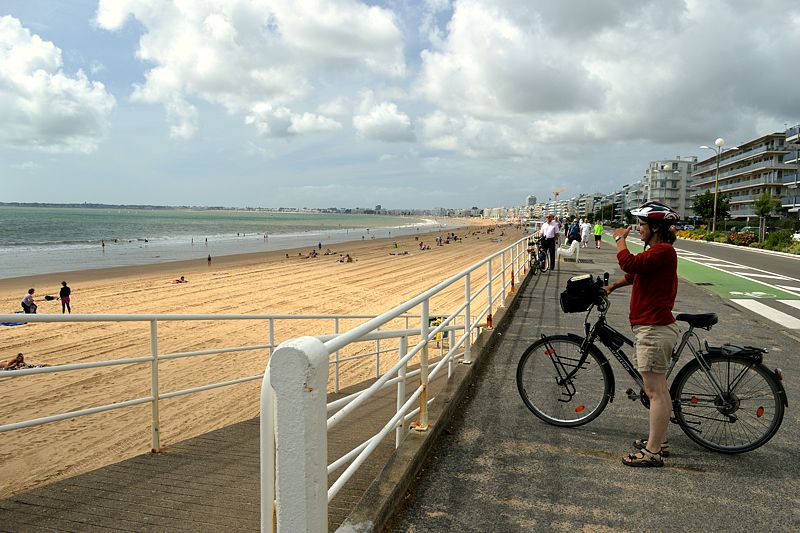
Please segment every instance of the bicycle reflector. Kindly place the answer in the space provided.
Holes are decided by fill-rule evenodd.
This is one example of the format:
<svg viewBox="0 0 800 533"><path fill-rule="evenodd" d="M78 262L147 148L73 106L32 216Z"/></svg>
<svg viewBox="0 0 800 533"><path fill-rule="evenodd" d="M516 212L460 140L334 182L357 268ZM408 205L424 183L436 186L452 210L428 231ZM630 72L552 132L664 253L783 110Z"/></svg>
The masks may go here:
<svg viewBox="0 0 800 533"><path fill-rule="evenodd" d="M580 405L575 408L575 412L580 413L584 411L585 410L585 406L584 405Z"/></svg>
<svg viewBox="0 0 800 533"><path fill-rule="evenodd" d="M763 416L765 411L764 407L763 406L759 406L756 411L756 414L759 418Z"/></svg>

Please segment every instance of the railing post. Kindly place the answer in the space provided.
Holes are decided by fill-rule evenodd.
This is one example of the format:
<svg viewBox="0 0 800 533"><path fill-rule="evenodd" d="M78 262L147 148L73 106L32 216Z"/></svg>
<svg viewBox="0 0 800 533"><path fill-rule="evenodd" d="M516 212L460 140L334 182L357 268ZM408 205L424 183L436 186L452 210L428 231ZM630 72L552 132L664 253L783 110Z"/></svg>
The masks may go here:
<svg viewBox="0 0 800 533"><path fill-rule="evenodd" d="M321 341L313 337L304 337L284 342L279 346L270 362L270 379L275 395L275 414L277 531L304 533L317 533L327 531L328 486L327 461L326 393L328 376L329 354Z"/></svg>
<svg viewBox="0 0 800 533"><path fill-rule="evenodd" d="M397 411L401 409L405 402L406 392L406 382L407 364L403 364L398 371L398 375L396 407ZM406 423L402 421L395 431L395 438L396 448L398 448L405 434L406 428ZM399 353L398 358L401 359L407 354L408 348L408 336L404 336L400 338Z"/></svg>
<svg viewBox="0 0 800 533"><path fill-rule="evenodd" d="M269 363L264 374L261 391L260 404L260 501L261 533L273 533L276 509L275 503L275 412L274 391L271 386Z"/></svg>
<svg viewBox="0 0 800 533"><path fill-rule="evenodd" d="M447 333L448 345L448 351L452 350L452 348L455 344L455 331L450 329ZM448 380L452 375L453 359L456 354L452 353L449 358L448 363ZM454 320L451 324L455 324Z"/></svg>
<svg viewBox="0 0 800 533"><path fill-rule="evenodd" d="M270 359L275 350L275 341L274 322L274 318L270 318L268 321L268 330L270 350L269 356L270 354Z"/></svg>
<svg viewBox="0 0 800 533"><path fill-rule="evenodd" d="M467 272L465 279L465 292L466 306L464 312L464 317L465 333L464 353L462 361L463 364L471 364L471 343L472 339L471 316L471 311L470 313L472 295L471 294L471 273Z"/></svg>
<svg viewBox="0 0 800 533"><path fill-rule="evenodd" d="M413 425L413 429L420 431L427 431L428 427L427 393L428 383L428 351L429 309L429 300L427 297L422 303L420 330L420 335L423 343L423 347L420 351L420 381L422 389L420 396L420 409L418 421Z"/></svg>
<svg viewBox="0 0 800 533"><path fill-rule="evenodd" d="M502 290L501 292L502 296L500 304L501 308L505 306L506 292L506 255L505 250L501 255L501 269L502 275L501 279L502 285ZM512 282L513 280L513 273L512 275Z"/></svg>
<svg viewBox="0 0 800 533"><path fill-rule="evenodd" d="M492 287L492 259L490 258L487 263L488 279L488 283L487 287L488 293L488 297L486 319L486 329L492 329L493 326L492 321L492 306L493 302Z"/></svg>
<svg viewBox="0 0 800 533"><path fill-rule="evenodd" d="M158 359L157 320L150 320L150 339L152 360L151 365L151 395L153 399L151 405L151 414L152 418L151 425L151 448L152 452L156 453L160 451L160 431L159 408Z"/></svg>
<svg viewBox="0 0 800 533"><path fill-rule="evenodd" d="M376 379L379 379L381 375L380 368L380 339L376 339ZM380 326L376 328L376 332L380 330Z"/></svg>
<svg viewBox="0 0 800 533"><path fill-rule="evenodd" d="M335 370L334 385L334 392L337 393L339 392L339 373L340 369L339 350L336 350L334 358L335 359L334 366ZM335 334L339 335L339 318L335 318L334 330Z"/></svg>

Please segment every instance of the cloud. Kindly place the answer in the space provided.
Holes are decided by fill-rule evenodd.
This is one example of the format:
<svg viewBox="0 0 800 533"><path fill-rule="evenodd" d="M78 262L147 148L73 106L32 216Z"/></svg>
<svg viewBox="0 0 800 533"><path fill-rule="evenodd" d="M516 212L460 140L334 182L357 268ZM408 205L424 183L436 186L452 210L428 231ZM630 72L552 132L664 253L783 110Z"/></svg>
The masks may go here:
<svg viewBox="0 0 800 533"><path fill-rule="evenodd" d="M5 145L38 149L46 151L88 153L94 152L109 128L109 117L115 105L115 98L108 93L102 83L89 80L83 71L78 71L73 78L64 73L61 50L52 43L34 35L14 17L4 15L0 20L0 113L3 122L0 128L0 143Z"/></svg>
<svg viewBox="0 0 800 533"><path fill-rule="evenodd" d="M416 140L411 121L407 114L399 111L396 104L388 102L383 102L370 108L367 113L354 116L353 123L356 130L365 138L387 142L412 142Z"/></svg>
<svg viewBox="0 0 800 533"><path fill-rule="evenodd" d="M546 0L459 0L452 3L452 17L427 31L432 36L428 47L421 52L421 66L412 91L434 109L423 118L426 146L479 158L516 157L529 151L556 150L567 144L593 145L633 141L694 145L723 133L732 138L745 139L763 134L756 125L795 120L784 113L794 106L792 90L775 90L798 85L797 71L787 67L785 56L775 51L800 47L799 17L791 15L791 2L775 0L768 9L744 2L722 1L711 4L694 0L678 2L619 0L598 0L574 10ZM435 2L434 13L446 8Z"/></svg>
<svg viewBox="0 0 800 533"><path fill-rule="evenodd" d="M346 81L350 75L401 77L406 71L403 49L403 38L390 11L351 0L306 0L300 9L293 0L211 0L204 2L149 0L100 0L95 20L99 27L113 31L122 29L129 19L135 19L145 28L137 52L138 59L153 66L145 74L145 80L134 88L132 98L136 101L161 104L166 108L173 137L188 138L195 134L198 124L194 101L201 100L222 106L231 114L240 115L262 135L279 136L336 130L340 124L316 110L336 102L336 98L322 95L318 87Z"/></svg>

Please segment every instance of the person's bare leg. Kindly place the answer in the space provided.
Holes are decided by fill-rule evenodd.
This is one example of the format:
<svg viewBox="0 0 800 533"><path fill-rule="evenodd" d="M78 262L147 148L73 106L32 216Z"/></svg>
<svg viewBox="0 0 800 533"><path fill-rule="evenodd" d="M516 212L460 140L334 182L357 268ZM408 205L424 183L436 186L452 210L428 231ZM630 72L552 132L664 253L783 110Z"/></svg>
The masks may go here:
<svg viewBox="0 0 800 533"><path fill-rule="evenodd" d="M645 391L650 401L648 447L649 451L654 452L660 451L661 446L667 439L667 429L669 422L671 411L671 401L669 393L665 374L661 374L652 372L642 372Z"/></svg>

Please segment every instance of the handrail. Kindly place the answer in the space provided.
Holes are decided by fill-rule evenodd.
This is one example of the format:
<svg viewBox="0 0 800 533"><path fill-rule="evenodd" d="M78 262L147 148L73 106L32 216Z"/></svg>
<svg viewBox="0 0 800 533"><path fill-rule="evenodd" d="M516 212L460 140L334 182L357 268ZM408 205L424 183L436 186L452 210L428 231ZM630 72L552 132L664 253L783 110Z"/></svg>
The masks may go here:
<svg viewBox="0 0 800 533"><path fill-rule="evenodd" d="M481 322L484 316L489 323L495 301L504 302L509 286L513 292L515 279L520 280L527 267L523 249L529 237L525 236L504 249L494 253L399 305L341 334L316 336L313 340L322 345L300 339L279 345L274 357L300 357L300 361L292 366L301 373L281 375L280 379L301 384L314 372L313 358L320 359L317 350L322 349L330 362L340 363L338 351L354 343L375 339L398 338L400 345L395 363L364 390L330 402L325 406L326 412L333 412L324 423L304 424L295 444L306 450L318 450L330 430L380 390L397 385L397 404L395 412L378 432L330 463L324 471L319 468L318 461L309 459L299 460L296 453L277 449L276 464L284 465L276 469L287 474L288 479L308 479L305 494L294 493L291 501L282 501L279 490L276 502L276 518L278 525L291 523L290 512L306 512L312 515L302 519L305 524L321 524L328 510L311 505L311 499L318 501L320 495L307 487L319 488L329 474L349 464L327 491L327 502L333 498L378 445L392 430L397 432L395 444L399 445L408 420L417 415L416 429L424 432L427 428L428 385L447 365L449 377L452 373L452 364L459 356L464 363L471 363L470 350L473 334L483 326ZM464 279L464 299L436 325L429 326L429 306L432 298ZM403 330L377 330L383 325L398 318L416 307L421 307L419 327L408 327ZM446 331L448 335L448 350L429 370L428 365L428 344ZM283 419L279 410L275 421L277 434L297 431L297 421ZM472 275L486 267L485 281L473 292ZM411 376L419 376L419 384L406 398L405 383ZM262 501L262 532L272 527L272 516L267 515ZM487 305L481 305L476 317L471 314L471 303L485 295ZM407 373L410 361L419 357L419 368ZM408 337L419 337L419 342L409 348ZM314 394L310 386L300 387L303 394ZM499 272L493 272L493 262L499 257ZM318 415L304 412L304 417L317 419ZM500 291L492 291L499 280ZM308 346L307 352L300 346Z"/></svg>

